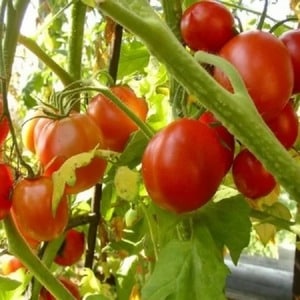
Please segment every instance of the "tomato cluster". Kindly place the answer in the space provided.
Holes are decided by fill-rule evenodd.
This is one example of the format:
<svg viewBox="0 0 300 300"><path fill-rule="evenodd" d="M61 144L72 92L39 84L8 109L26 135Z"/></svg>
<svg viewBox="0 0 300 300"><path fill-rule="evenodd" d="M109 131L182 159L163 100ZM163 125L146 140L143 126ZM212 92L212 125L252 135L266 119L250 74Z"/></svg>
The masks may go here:
<svg viewBox="0 0 300 300"><path fill-rule="evenodd" d="M184 12L181 21L181 30L183 39L188 47L193 50L204 50L218 55L232 64L239 73L255 106L269 128L286 149L290 149L295 143L298 133L298 118L292 99L294 95L300 92L300 60L298 55L300 47L300 30L290 30L278 37L271 33L260 30L251 30L240 33L233 29L234 25L234 19L229 10L221 3L211 0L203 0L193 4ZM238 190L247 197L255 199L267 195L277 185L274 178L255 157L249 150L242 147L234 159L232 169L233 178ZM230 80L222 70L215 67L212 73L214 77L223 87L232 92L232 88Z"/></svg>
<svg viewBox="0 0 300 300"><path fill-rule="evenodd" d="M200 207L210 200L216 191L226 173L231 169L234 182L239 192L249 198L255 199L267 195L276 187L276 180L250 151L241 145L235 153L235 139L220 122L209 112L204 112L197 121L185 118L174 121L155 135L146 148L142 161L142 173L145 186L152 200L160 207L179 213L192 211ZM234 28L234 18L230 11L221 3L213 0L203 0L193 4L184 11L182 17L180 25L183 41L192 52L202 50L218 55L232 64L239 73L258 112L270 130L286 149L290 149L295 143L298 133L298 118L292 97L299 92L300 85L295 78L300 76L300 62L298 55L300 48L300 31L296 30L285 33L279 38L271 33L260 30L254 30L238 33ZM220 68L214 67L211 74L217 82L229 91L233 92L230 80Z"/></svg>

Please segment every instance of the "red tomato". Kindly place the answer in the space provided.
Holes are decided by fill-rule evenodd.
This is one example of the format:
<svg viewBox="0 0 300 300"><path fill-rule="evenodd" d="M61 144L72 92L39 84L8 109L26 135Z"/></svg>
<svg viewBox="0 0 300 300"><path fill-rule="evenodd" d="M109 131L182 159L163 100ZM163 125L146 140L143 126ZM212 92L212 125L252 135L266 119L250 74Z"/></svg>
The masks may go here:
<svg viewBox="0 0 300 300"><path fill-rule="evenodd" d="M2 145L7 136L9 132L9 124L7 119L4 115L3 117L3 101L1 93L0 96L0 145Z"/></svg>
<svg viewBox="0 0 300 300"><path fill-rule="evenodd" d="M300 59L299 55L300 47L300 32L299 28L294 30L290 30L284 33L279 37L282 42L284 43L287 48L292 60L293 69L294 73L294 80L293 93L299 93L300 91Z"/></svg>
<svg viewBox="0 0 300 300"><path fill-rule="evenodd" d="M220 123L215 117L212 113L207 111L200 116L199 121L209 125L210 127L214 129L217 134L218 137L223 150L224 164L224 175L228 172L231 167L233 160L234 155L235 143L234 136L223 126Z"/></svg>
<svg viewBox="0 0 300 300"><path fill-rule="evenodd" d="M257 30L245 32L236 36L227 43L224 46L220 51L220 56L232 63L239 72L244 81L250 95L259 112L265 120L273 118L282 110L289 100L292 92L294 81L292 62L287 49L281 41L271 34ZM227 89L232 90L231 84L226 76L220 69L216 68L214 72L215 79Z"/></svg>
<svg viewBox="0 0 300 300"><path fill-rule="evenodd" d="M0 163L0 220L1 220L6 217L9 213L12 203L10 199L10 194L12 190L13 186L13 174L12 170L8 165L4 163Z"/></svg>
<svg viewBox="0 0 300 300"><path fill-rule="evenodd" d="M63 285L67 288L74 297L74 299L78 300L82 299L81 298L78 286L73 282L69 279L61 276L59 279ZM39 300L54 300L57 299L53 297L52 294L43 287L41 290L39 297Z"/></svg>
<svg viewBox="0 0 300 300"><path fill-rule="evenodd" d="M109 99L101 94L99 94L93 98L89 104L87 110L88 115L94 120L100 129L102 131L105 143L110 150L121 152L123 151L131 134L138 129L137 125L122 111ZM142 98L138 98L130 88L126 86L115 86L110 89L121 100L143 121L146 119L148 108L146 101Z"/></svg>
<svg viewBox="0 0 300 300"><path fill-rule="evenodd" d="M35 240L40 241L47 241L55 238L62 234L68 222L68 218L69 210L67 197L63 196L59 204L55 216L52 212L52 205L53 183L49 177L42 176L34 179L21 179L15 186L12 196L12 203L13 201L12 209L15 219L22 231L26 232L26 235Z"/></svg>
<svg viewBox="0 0 300 300"><path fill-rule="evenodd" d="M171 123L152 138L146 148L142 160L142 174L145 186L151 199L159 206L168 210L178 213L188 212L197 209L209 201L216 191L220 184L224 175L224 163L223 150L218 137L213 129L199 121L188 119L180 119Z"/></svg>
<svg viewBox="0 0 300 300"><path fill-rule="evenodd" d="M232 168L232 173L234 182L239 192L245 196L249 198L254 199L262 197L270 193L276 186L276 182L274 178L264 167L258 159L250 152L246 149L244 149L238 153L234 160Z"/></svg>
<svg viewBox="0 0 300 300"><path fill-rule="evenodd" d="M296 141L298 134L298 117L295 110L294 111L293 103L290 101L279 114L279 115L267 122L267 124L273 132L279 141L288 149L292 147Z"/></svg>
<svg viewBox="0 0 300 300"><path fill-rule="evenodd" d="M55 260L56 263L63 266L69 266L75 263L80 259L84 252L85 248L85 236L83 232L80 232L74 229L71 229L67 231L64 242L59 250Z"/></svg>
<svg viewBox="0 0 300 300"><path fill-rule="evenodd" d="M180 25L182 37L185 43L193 50L204 50L210 52L218 52L223 45L235 35L234 24L234 18L230 11L222 4L220 2L203 0L205 1L200 1L193 4L184 11L181 20Z"/></svg>
<svg viewBox="0 0 300 300"><path fill-rule="evenodd" d="M14 272L23 267L24 267L21 261L17 258L13 256L11 256L3 262L1 266L1 273L4 275L8 275Z"/></svg>
<svg viewBox="0 0 300 300"><path fill-rule="evenodd" d="M90 117L85 114L73 113L64 119L52 120L43 118L38 121L35 127L34 137L36 154L41 163L44 167L46 176L50 176L55 171L69 158L77 154L90 151L98 146L99 148L103 148L104 146L102 135L99 129ZM76 182L74 186L66 186L66 194L75 194L85 190L91 187L101 180L105 171L106 165L106 161L100 158L96 157L86 166L82 167L76 169Z"/></svg>

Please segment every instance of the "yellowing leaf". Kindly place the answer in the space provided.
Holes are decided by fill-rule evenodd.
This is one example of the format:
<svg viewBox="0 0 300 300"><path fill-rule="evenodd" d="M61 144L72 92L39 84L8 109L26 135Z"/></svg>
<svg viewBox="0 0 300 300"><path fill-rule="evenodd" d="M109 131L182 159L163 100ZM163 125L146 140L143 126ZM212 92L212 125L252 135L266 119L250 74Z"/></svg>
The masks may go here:
<svg viewBox="0 0 300 300"><path fill-rule="evenodd" d="M254 228L259 238L263 245L267 245L270 241L274 241L275 235L277 231L275 226L271 224L267 223L262 223L254 226Z"/></svg>
<svg viewBox="0 0 300 300"><path fill-rule="evenodd" d="M126 166L122 166L117 169L114 180L114 183L116 188L116 192L118 196L125 200L132 201L135 199L138 194L139 188L139 173L130 169Z"/></svg>

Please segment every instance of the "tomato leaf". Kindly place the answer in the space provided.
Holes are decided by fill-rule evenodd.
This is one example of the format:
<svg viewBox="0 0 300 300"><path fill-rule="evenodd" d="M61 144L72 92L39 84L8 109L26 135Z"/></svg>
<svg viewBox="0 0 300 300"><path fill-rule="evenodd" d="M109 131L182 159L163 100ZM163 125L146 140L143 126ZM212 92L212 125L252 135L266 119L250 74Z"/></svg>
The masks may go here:
<svg viewBox="0 0 300 300"><path fill-rule="evenodd" d="M18 281L8 277L2 276L0 276L0 290L3 291L8 291L13 290L20 286L21 284L22 283Z"/></svg>
<svg viewBox="0 0 300 300"><path fill-rule="evenodd" d="M196 300L215 299L215 300L226 299L223 293L225 280L228 273L228 269L224 264L220 252L217 248L215 243L207 227L202 225L195 228L193 239L185 241L171 240L161 251L156 265L152 274L142 290L142 298L149 300L165 299L172 300L191 299Z"/></svg>
<svg viewBox="0 0 300 300"><path fill-rule="evenodd" d="M88 6L92 8L95 8L96 6L95 0L81 0L81 2Z"/></svg>
<svg viewBox="0 0 300 300"><path fill-rule="evenodd" d="M250 214L250 208L242 196L238 195L216 202L211 202L209 203L201 209L197 218L206 223L213 237L222 249L226 245L230 252L231 257L234 263L237 264L240 255L243 249L248 245L250 240L251 224L249 216Z"/></svg>

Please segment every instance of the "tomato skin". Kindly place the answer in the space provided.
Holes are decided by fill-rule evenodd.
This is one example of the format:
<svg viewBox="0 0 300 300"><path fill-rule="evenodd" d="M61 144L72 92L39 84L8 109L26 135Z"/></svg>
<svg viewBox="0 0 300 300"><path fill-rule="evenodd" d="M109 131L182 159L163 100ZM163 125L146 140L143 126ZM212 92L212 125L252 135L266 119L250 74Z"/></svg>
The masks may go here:
<svg viewBox="0 0 300 300"><path fill-rule="evenodd" d="M83 254L85 249L85 236L83 232L80 232L74 229L71 229L67 231L65 239L54 261L58 264L62 266L68 266L72 265L78 261L80 261L79 260Z"/></svg>
<svg viewBox="0 0 300 300"><path fill-rule="evenodd" d="M242 33L236 36L223 46L219 53L220 56L232 63L240 74L257 109L265 120L273 118L281 111L288 102L292 93L294 82L293 68L291 59L287 49L282 42L270 33L255 30ZM232 88L228 78L219 68L215 68L214 73L215 79L228 90L232 92Z"/></svg>
<svg viewBox="0 0 300 300"><path fill-rule="evenodd" d="M21 133L22 142L25 148L33 153L35 153L35 128L37 123L44 115L44 114L41 110L37 109L38 110L29 110L25 118L22 126ZM50 119L45 119L48 120Z"/></svg>
<svg viewBox="0 0 300 300"><path fill-rule="evenodd" d="M192 50L202 50L215 53L219 51L221 47L235 35L234 26L234 18L230 11L222 4L220 2L203 0L205 1L200 1L193 4L184 11L180 23L181 34L184 41Z"/></svg>
<svg viewBox="0 0 300 300"><path fill-rule="evenodd" d="M280 142L284 145L284 147L288 149L292 147L296 141L298 134L298 130L299 124L298 117L291 101L290 101L279 114L274 118L267 122L267 124L272 131Z"/></svg>
<svg viewBox="0 0 300 300"><path fill-rule="evenodd" d="M52 205L53 183L49 177L42 176L32 179L21 179L15 186L12 195L12 209L15 219L22 231L26 232L26 235L31 238L38 241L48 241L57 237L62 234L68 222L69 216L68 200L65 194L60 201L55 215L52 214Z"/></svg>
<svg viewBox="0 0 300 300"><path fill-rule="evenodd" d="M210 127L214 129L217 135L223 150L224 164L224 176L229 170L233 162L235 146L235 140L233 135L229 133L229 131L222 125L220 123L211 112L207 111L200 116L199 121L210 126Z"/></svg>
<svg viewBox="0 0 300 300"><path fill-rule="evenodd" d="M65 277L61 276L58 279L70 292L74 297L74 299L79 300L81 299L80 293L77 285L69 279ZM40 292L39 299L40 300L55 300L54 296L52 296L52 294L43 287Z"/></svg>
<svg viewBox="0 0 300 300"><path fill-rule="evenodd" d="M14 178L13 177L13 172L11 168L6 164L4 163L0 163L0 220L4 219L9 213L12 205L12 203L10 199L10 195L11 191L12 191Z"/></svg>
<svg viewBox="0 0 300 300"><path fill-rule="evenodd" d="M271 192L276 186L276 182L274 178L264 167L258 159L247 149L242 149L235 158L233 163L232 170L232 174L234 182L239 192L245 196L249 198L254 199L259 198L265 196Z"/></svg>
<svg viewBox="0 0 300 300"><path fill-rule="evenodd" d="M109 99L101 94L97 94L90 102L87 108L87 113L95 122L102 132L105 143L110 150L121 152L123 151L131 134L139 129L137 125L122 111ZM145 121L148 110L148 106L145 100L136 96L132 89L126 86L112 86L111 91L119 98L123 101L126 106L130 109L143 121Z"/></svg>
<svg viewBox="0 0 300 300"><path fill-rule="evenodd" d="M146 148L142 158L142 174L145 186L148 193L152 200L159 206L165 209L178 213L182 213L192 211L200 207L210 200L220 184L224 176L223 163L222 149L218 138L214 130L205 124L196 120L187 119L183 118L173 122L159 132L151 139Z"/></svg>
<svg viewBox="0 0 300 300"><path fill-rule="evenodd" d="M293 29L295 30L290 30L283 33L279 38L285 45L286 46L291 57L293 68L294 76L294 80L293 93L295 94L300 92L300 59L299 55L300 47L300 30L298 29Z"/></svg>
<svg viewBox="0 0 300 300"><path fill-rule="evenodd" d="M0 96L0 145L2 145L7 136L9 132L9 124L7 119L4 115L3 117L3 99L1 93Z"/></svg>
<svg viewBox="0 0 300 300"><path fill-rule="evenodd" d="M75 113L71 113L68 117L56 120L52 120L43 118L38 121L35 127L34 137L36 154L44 168L44 175L49 176L55 171L60 168L63 163L69 158L77 154L90 151L97 147L104 149L104 144L100 130L89 116L85 114ZM107 164L105 160L95 157L87 166L81 167L76 169L76 182L74 186L66 186L66 194L76 194L91 187L101 180L104 174Z"/></svg>

